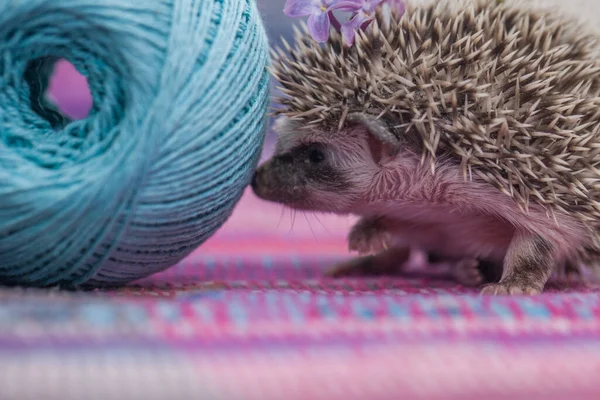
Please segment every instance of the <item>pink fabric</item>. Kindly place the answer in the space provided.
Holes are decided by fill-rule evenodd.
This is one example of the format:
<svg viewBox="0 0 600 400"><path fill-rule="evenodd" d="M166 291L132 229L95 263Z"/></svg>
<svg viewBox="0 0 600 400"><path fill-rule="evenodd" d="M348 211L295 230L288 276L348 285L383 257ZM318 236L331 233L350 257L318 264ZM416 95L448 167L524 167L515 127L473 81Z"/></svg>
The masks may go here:
<svg viewBox="0 0 600 400"><path fill-rule="evenodd" d="M351 219L331 216L296 216L292 231L289 211L280 222L281 208L258 200L247 192L226 226L185 261L164 272L122 288L84 293L54 293L46 291L3 289L0 296L0 399L184 399L272 400L425 399L566 399L599 399L600 345L600 299L597 286L571 286L553 282L545 294L535 297L480 297L475 290L464 288L443 277L417 271L412 277L331 280L322 278L323 269L348 256L344 239Z"/></svg>

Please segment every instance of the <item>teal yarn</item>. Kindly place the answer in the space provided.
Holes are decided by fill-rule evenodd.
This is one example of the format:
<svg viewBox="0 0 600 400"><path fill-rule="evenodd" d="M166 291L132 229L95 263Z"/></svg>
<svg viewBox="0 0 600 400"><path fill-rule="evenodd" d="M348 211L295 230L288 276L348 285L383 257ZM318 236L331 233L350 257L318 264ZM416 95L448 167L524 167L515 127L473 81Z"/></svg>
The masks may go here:
<svg viewBox="0 0 600 400"><path fill-rule="evenodd" d="M223 225L239 200L257 164L265 133L269 81L267 36L253 0L8 0L0 3L0 284L11 285L80 287L122 284L168 268L192 252ZM87 79L94 102L88 118L70 122L42 97L56 59L68 59Z"/></svg>

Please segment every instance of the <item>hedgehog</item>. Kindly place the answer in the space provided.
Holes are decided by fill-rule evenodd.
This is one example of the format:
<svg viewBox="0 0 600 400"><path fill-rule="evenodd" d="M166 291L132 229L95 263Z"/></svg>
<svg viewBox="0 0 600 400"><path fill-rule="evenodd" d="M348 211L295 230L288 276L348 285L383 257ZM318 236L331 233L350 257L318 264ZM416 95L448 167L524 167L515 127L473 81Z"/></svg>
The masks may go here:
<svg viewBox="0 0 600 400"><path fill-rule="evenodd" d="M480 268L469 278L484 295L535 295L541 293L555 271L577 272L582 265L593 269L598 263L600 248L600 68L597 37L573 20L543 10L507 2L442 0L432 5L409 5L403 16L379 10L370 28L358 32L353 47L344 46L341 35L332 29L327 43L315 43L304 26L296 28L294 43L275 50L271 71L281 90L273 112L278 139L273 156L258 167L250 185L258 197L296 209L359 216L348 237L350 251L359 251L361 256L330 271L331 275L387 273L391 265L403 263L414 248L452 264ZM493 271L486 280L480 266Z"/></svg>

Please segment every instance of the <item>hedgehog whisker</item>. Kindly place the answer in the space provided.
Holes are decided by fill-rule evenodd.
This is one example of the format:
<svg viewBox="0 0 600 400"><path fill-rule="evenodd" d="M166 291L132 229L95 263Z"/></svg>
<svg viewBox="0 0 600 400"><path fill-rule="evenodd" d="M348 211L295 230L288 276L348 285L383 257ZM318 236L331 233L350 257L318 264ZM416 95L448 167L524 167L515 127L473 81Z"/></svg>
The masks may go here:
<svg viewBox="0 0 600 400"><path fill-rule="evenodd" d="M317 238L312 227L308 218L306 212L302 212L303 215L312 234L315 240L317 239Z"/></svg>
<svg viewBox="0 0 600 400"><path fill-rule="evenodd" d="M277 229L279 229L281 225L283 218L283 216L285 212L286 207L284 206L282 206L281 209L281 211L279 219L277 226Z"/></svg>
<svg viewBox="0 0 600 400"><path fill-rule="evenodd" d="M318 222L321 226L327 233L331 235L331 233L328 229L322 222L318 216L316 212L313 212L313 215Z"/></svg>
<svg viewBox="0 0 600 400"><path fill-rule="evenodd" d="M295 224L296 214L296 210L294 209L290 209L291 219L291 224L290 229L288 233L289 234L291 234L293 230Z"/></svg>

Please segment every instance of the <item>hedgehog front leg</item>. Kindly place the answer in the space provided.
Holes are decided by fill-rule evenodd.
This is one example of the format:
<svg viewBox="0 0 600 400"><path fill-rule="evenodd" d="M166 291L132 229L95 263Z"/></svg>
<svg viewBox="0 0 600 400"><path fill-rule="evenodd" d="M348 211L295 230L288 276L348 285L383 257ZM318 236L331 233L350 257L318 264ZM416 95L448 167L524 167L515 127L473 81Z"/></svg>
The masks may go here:
<svg viewBox="0 0 600 400"><path fill-rule="evenodd" d="M397 246L392 243L393 239L392 228L386 219L378 217L362 217L352 229L348 237L349 251L356 251L362 256L340 263L327 271L326 275L331 277L392 275L398 273L410 257L410 249L406 246Z"/></svg>
<svg viewBox="0 0 600 400"><path fill-rule="evenodd" d="M392 246L392 230L389 223L382 217L363 217L353 226L348 236L348 246L350 251L357 251L360 255L369 254L374 254L387 249Z"/></svg>
<svg viewBox="0 0 600 400"><path fill-rule="evenodd" d="M541 293L554 268L556 261L553 247L551 243L537 234L518 230L512 240L505 258L502 276L499 282L487 285L481 290L481 294L486 295L517 295L522 294L533 295Z"/></svg>

